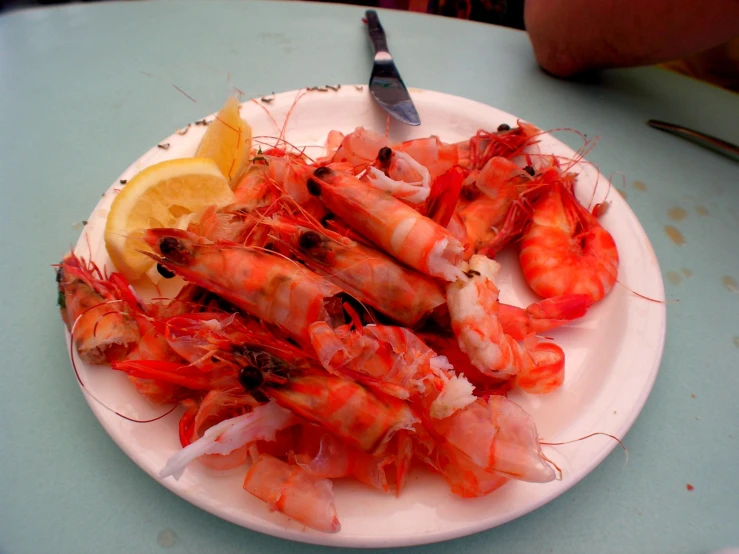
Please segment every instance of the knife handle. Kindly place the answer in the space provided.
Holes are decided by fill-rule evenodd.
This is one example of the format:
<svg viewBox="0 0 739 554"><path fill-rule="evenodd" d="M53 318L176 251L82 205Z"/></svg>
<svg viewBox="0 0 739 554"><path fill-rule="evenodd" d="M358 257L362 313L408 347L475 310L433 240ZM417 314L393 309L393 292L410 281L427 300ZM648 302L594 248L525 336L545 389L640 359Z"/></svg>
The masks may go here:
<svg viewBox="0 0 739 554"><path fill-rule="evenodd" d="M365 14L369 36L375 50L375 54L382 53L389 53L386 36L383 28L380 22L376 10L367 10Z"/></svg>

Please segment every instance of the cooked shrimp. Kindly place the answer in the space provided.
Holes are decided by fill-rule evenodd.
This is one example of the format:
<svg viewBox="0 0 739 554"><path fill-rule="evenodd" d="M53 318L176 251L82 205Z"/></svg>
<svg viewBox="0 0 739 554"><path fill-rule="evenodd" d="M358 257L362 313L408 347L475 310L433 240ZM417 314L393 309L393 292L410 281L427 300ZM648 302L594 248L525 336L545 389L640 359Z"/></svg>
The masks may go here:
<svg viewBox="0 0 739 554"><path fill-rule="evenodd" d="M308 326L315 321L329 321L330 317L326 300L339 293L340 289L328 281L291 261L265 251L227 243L212 243L193 234L174 229L148 229L144 237L155 253L151 255L159 263L187 280L215 293L247 312L269 323L277 325L296 338L307 342L309 338Z"/></svg>
<svg viewBox="0 0 739 554"><path fill-rule="evenodd" d="M508 482L508 478L496 473L488 471L475 464L468 456L448 443L441 443L435 453L435 462L431 466L439 471L448 483L452 493L464 498L473 498L486 495L496 490Z"/></svg>
<svg viewBox="0 0 739 554"><path fill-rule="evenodd" d="M244 218L230 212L219 211L213 206L207 208L198 218L190 222L187 229L190 232L214 242L219 241L229 241L237 243L241 243L251 226Z"/></svg>
<svg viewBox="0 0 739 554"><path fill-rule="evenodd" d="M346 325L332 330L324 323L318 322L311 327L312 342L322 364L331 373L345 375L384 393L403 399L407 399L434 418L444 418L474 400L472 385L462 376L456 376L446 358L438 355L414 334L405 328L380 325Z"/></svg>
<svg viewBox="0 0 739 554"><path fill-rule="evenodd" d="M284 385L276 384L265 384L262 389L268 396L274 399L282 406L338 436L350 444L369 452L383 446L397 431L409 428L418 421L407 404L390 396L380 398L361 385L351 380L319 374L289 377Z"/></svg>
<svg viewBox="0 0 739 554"><path fill-rule="evenodd" d="M532 336L525 341L528 357L523 367L515 379L516 386L531 394L548 394L559 388L563 384L565 377L565 355L563 350L557 345L551 342L539 341Z"/></svg>
<svg viewBox="0 0 739 554"><path fill-rule="evenodd" d="M610 233L578 202L573 193L561 184L556 184L535 204L531 224L524 234L521 243L520 261L525 279L534 292L546 298L568 294L586 294L593 303L604 297L612 288L617 278L619 257L616 245Z"/></svg>
<svg viewBox="0 0 739 554"><path fill-rule="evenodd" d="M490 132L481 130L469 140L458 144L460 164L473 169L482 169L491 158L498 156L510 159L521 154L526 147L535 144L536 137L542 132L532 124L519 120L516 127L511 127L505 124L498 127L498 131Z"/></svg>
<svg viewBox="0 0 739 554"><path fill-rule="evenodd" d="M542 453L535 424L531 416L515 403L501 396L490 396L487 400L479 399L445 419L429 421L434 433L442 440L466 455L474 465L485 471L491 471L508 478L541 483L555 479L555 472Z"/></svg>
<svg viewBox="0 0 739 554"><path fill-rule="evenodd" d="M505 376L498 377L484 373L471 363L468 355L461 350L458 339L453 335L448 335L437 332L426 332L419 333L419 337L435 351L444 353L457 374L462 375L475 387L472 392L475 396L498 395L504 395L515 387L515 380Z"/></svg>
<svg viewBox="0 0 739 554"><path fill-rule="evenodd" d="M388 140L385 136L370 130L358 127L351 133L345 136L331 159L332 162L344 162L353 165L355 175L359 174L367 168L376 158L381 148L388 146Z"/></svg>
<svg viewBox="0 0 739 554"><path fill-rule="evenodd" d="M360 301L374 308L406 326L412 327L433 310L445 302L443 289L434 279L405 267L383 253L315 225L306 219L299 219L282 216L268 221L281 241L288 245L290 253L306 264L308 268L330 281Z"/></svg>
<svg viewBox="0 0 739 554"><path fill-rule="evenodd" d="M243 488L248 492L266 502L272 510L277 510L314 529L325 532L336 533L341 529L335 507L331 481L313 476L299 466L291 465L271 456L262 454L251 467L244 481Z"/></svg>
<svg viewBox="0 0 739 554"><path fill-rule="evenodd" d="M173 317L160 324L169 345L188 362L169 362L158 359L117 361L112 364L113 369L126 372L129 376L152 379L181 386L194 391L231 391L245 387L257 389L266 382L285 383L287 374L300 371L316 371L317 362L289 343L256 326L246 324L235 314L201 313Z"/></svg>
<svg viewBox="0 0 739 554"><path fill-rule="evenodd" d="M379 490L388 491L389 487L386 471L389 465L395 462L395 457L387 452L374 456L347 444L333 435L329 434L319 427L310 425L302 427L298 451L294 457L294 462L314 476L331 479L346 477L354 477L359 481Z"/></svg>
<svg viewBox="0 0 739 554"><path fill-rule="evenodd" d="M309 188L328 208L361 234L374 242L390 255L425 274L452 281L463 275L457 266L462 257L463 247L448 231L428 218L423 216L399 200L350 176L335 172L328 168L318 168L309 182Z"/></svg>
<svg viewBox="0 0 739 554"><path fill-rule="evenodd" d="M492 132L480 130L469 139L452 144L444 143L434 136L406 141L392 146L393 150L407 153L429 170L432 178L437 178L456 164L474 171L482 169L491 158L498 156L510 159L522 153L525 147L535 143L535 137L542 132L532 125L519 120L517 127L511 128L507 125L500 127L498 131Z"/></svg>
<svg viewBox="0 0 739 554"><path fill-rule="evenodd" d="M428 170L432 179L436 178L444 173L454 166L460 164L459 148L458 145L444 143L435 136L410 140L392 146L393 152L402 152L409 155Z"/></svg>
<svg viewBox="0 0 739 554"><path fill-rule="evenodd" d="M275 169L268 165L266 158L262 157L264 161L254 162L241 177L234 189L235 201L224 210L228 212L241 211L249 212L270 205L282 194L270 177L274 178Z"/></svg>
<svg viewBox="0 0 739 554"><path fill-rule="evenodd" d="M498 379L518 374L523 366L522 352L515 340L505 334L498 319L499 305L498 296L499 292L493 281L500 265L484 256L475 255L470 259L468 273L471 277L450 284L447 289L447 302L453 330L458 339L460 347L468 356L472 364L485 374Z"/></svg>
<svg viewBox="0 0 739 554"><path fill-rule="evenodd" d="M121 291L115 283L104 276L94 264L85 262L72 253L66 256L57 268L58 301L62 318L73 337L75 346L82 360L92 364L101 364L109 360L123 357L140 339L139 329L135 320L126 310L127 306L123 300Z"/></svg>
<svg viewBox="0 0 739 554"><path fill-rule="evenodd" d="M374 187L387 192L410 205L418 205L426 201L431 190L431 179L428 169L416 161L408 154L401 152L395 152L385 146L379 152L374 165L368 167L365 179Z"/></svg>

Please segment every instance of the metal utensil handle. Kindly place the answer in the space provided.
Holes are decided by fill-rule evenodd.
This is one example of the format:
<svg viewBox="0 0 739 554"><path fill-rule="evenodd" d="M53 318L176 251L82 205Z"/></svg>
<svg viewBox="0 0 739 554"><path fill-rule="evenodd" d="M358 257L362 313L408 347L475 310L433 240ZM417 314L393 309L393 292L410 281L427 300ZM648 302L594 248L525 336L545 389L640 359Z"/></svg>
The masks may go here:
<svg viewBox="0 0 739 554"><path fill-rule="evenodd" d="M739 155L739 147L731 143L710 135L691 129L670 123L657 120L648 120L648 125L661 130L674 132L682 135L686 137L691 137L700 140L702 140L716 148L725 150L735 155Z"/></svg>
<svg viewBox="0 0 739 554"><path fill-rule="evenodd" d="M367 10L365 14L366 18L369 36L374 48L376 54L382 52L390 54L389 53L386 36L383 28L380 22L376 10Z"/></svg>

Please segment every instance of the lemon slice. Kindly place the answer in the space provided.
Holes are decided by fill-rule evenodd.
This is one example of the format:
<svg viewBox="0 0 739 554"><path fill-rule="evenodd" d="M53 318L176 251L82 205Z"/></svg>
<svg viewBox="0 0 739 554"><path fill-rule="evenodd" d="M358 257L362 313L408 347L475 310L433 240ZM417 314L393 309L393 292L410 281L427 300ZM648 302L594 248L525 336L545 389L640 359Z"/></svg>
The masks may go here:
<svg viewBox="0 0 739 554"><path fill-rule="evenodd" d="M113 201L107 219L104 236L106 248L116 268L130 280L137 280L153 266L153 260L138 251L148 249L141 238L145 229L157 227L183 227L191 217L211 205L222 207L233 202L234 197L228 182L212 159L198 157L169 160L153 165L141 171L131 179Z"/></svg>
<svg viewBox="0 0 739 554"><path fill-rule="evenodd" d="M251 150L252 136L251 127L240 117L239 102L236 97L230 97L206 130L196 153L197 157L208 157L214 160L223 174L232 184L239 175L247 162Z"/></svg>

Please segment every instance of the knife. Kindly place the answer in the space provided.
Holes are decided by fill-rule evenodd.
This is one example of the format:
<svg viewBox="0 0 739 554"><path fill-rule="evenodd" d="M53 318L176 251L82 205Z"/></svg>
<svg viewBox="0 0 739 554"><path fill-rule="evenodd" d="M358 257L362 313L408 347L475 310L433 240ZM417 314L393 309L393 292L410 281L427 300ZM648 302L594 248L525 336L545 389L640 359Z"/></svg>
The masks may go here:
<svg viewBox="0 0 739 554"><path fill-rule="evenodd" d="M369 88L372 95L377 102L385 111L398 120L409 125L417 126L421 124L419 115L411 99L408 91L396 67L387 45L386 35L375 10L367 10L365 15L370 39L374 49L374 63L370 79Z"/></svg>
<svg viewBox="0 0 739 554"><path fill-rule="evenodd" d="M715 137L687 128L661 121L654 120L650 120L646 123L651 127L655 128L682 138L699 145L739 162L739 147L731 143Z"/></svg>

